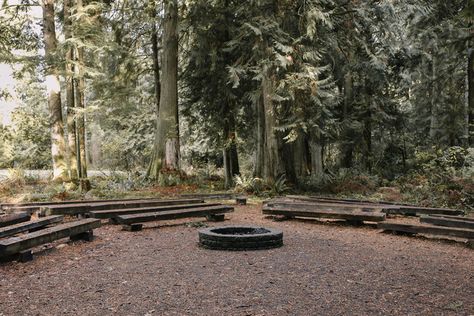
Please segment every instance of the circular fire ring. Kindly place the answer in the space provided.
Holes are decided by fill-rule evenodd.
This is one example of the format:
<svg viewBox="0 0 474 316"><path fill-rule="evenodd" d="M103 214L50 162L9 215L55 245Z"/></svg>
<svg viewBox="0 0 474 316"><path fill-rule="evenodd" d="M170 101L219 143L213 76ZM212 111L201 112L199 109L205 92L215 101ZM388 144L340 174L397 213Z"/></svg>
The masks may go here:
<svg viewBox="0 0 474 316"><path fill-rule="evenodd" d="M267 249L281 247L283 244L283 234L281 231L269 228L250 226L225 226L223 227L213 227L205 229L199 231L199 244L204 248L220 250L254 250Z"/></svg>

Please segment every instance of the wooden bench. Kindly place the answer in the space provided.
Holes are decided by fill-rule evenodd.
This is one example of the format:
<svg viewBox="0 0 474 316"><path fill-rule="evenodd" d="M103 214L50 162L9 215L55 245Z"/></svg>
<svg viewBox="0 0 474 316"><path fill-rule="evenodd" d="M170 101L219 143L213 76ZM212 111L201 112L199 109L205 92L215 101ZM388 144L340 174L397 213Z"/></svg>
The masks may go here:
<svg viewBox="0 0 474 316"><path fill-rule="evenodd" d="M289 208L293 209L316 210L328 210L341 211L352 212L356 210L367 212L379 212L387 209L398 208L394 206L365 205L345 204L338 204L315 202L307 202L303 201L295 202L284 200L271 200L266 203L266 207L277 208Z"/></svg>
<svg viewBox="0 0 474 316"><path fill-rule="evenodd" d="M0 228L0 238L11 236L16 234L28 231L36 230L47 226L52 224L59 223L63 221L63 216L57 215L53 216L49 216L32 221L25 222Z"/></svg>
<svg viewBox="0 0 474 316"><path fill-rule="evenodd" d="M2 215L0 217L0 227L4 227L15 224L29 221L31 217L31 215L25 212L21 212L23 213L18 213Z"/></svg>
<svg viewBox="0 0 474 316"><path fill-rule="evenodd" d="M108 199L86 200L75 200L53 201L39 201L35 202L13 203L4 203L0 204L0 209L13 211L14 210L31 210L35 211L40 209L42 207L61 205L74 204L84 204L104 202L132 201L141 200L162 200L158 197L151 197L149 198L136 198L114 199Z"/></svg>
<svg viewBox="0 0 474 316"><path fill-rule="evenodd" d="M448 236L461 238L468 239L474 239L474 230L470 229L462 228L442 227L438 226L424 225L401 224L397 223L386 223L378 223L378 228L388 231L397 233L412 234L412 235L419 234L424 234L442 236Z"/></svg>
<svg viewBox="0 0 474 316"><path fill-rule="evenodd" d="M105 202L81 204L77 204L50 206L41 208L42 215L73 215L84 214L98 210L109 210L131 208L136 208L154 206L177 205L197 203L203 203L203 199L187 199L173 200L143 200L125 201Z"/></svg>
<svg viewBox="0 0 474 316"><path fill-rule="evenodd" d="M196 203L192 204L172 205L160 206L156 206L140 208L132 208L112 210L103 210L93 211L89 212L89 216L93 218L99 218L104 219L109 218L113 220L117 216L122 215L135 214L146 213L167 211L174 210L179 210L192 208L203 207L217 206L221 204L215 203Z"/></svg>
<svg viewBox="0 0 474 316"><path fill-rule="evenodd" d="M266 207L262 208L263 214L279 216L283 216L285 218L303 217L308 218L321 218L338 219L342 219L355 224L357 223L361 223L365 221L373 222L377 222L384 221L386 217L384 213L378 212L370 212L354 211L350 212L337 210L311 210L288 208Z"/></svg>
<svg viewBox="0 0 474 316"><path fill-rule="evenodd" d="M388 203L365 201L361 201L346 199L339 200L335 199L321 198L302 196L289 195L287 197L292 199L310 202L329 203L338 204L363 205L366 207L369 205L381 207L383 211L387 214L394 215L409 215L414 216L434 214L453 215L463 215L464 211L445 208L422 207L392 202Z"/></svg>
<svg viewBox="0 0 474 316"><path fill-rule="evenodd" d="M16 237L12 237L0 240L0 258L6 259L20 255L20 259L32 259L31 254L31 248L45 244L60 239L68 237L72 240L83 239L88 241L92 240L93 233L92 230L96 228L100 227L101 223L99 219L94 219L90 218L62 224L24 235Z"/></svg>
<svg viewBox="0 0 474 316"><path fill-rule="evenodd" d="M422 216L420 219L421 224L422 223L426 223L438 226L461 228L473 229L474 231L474 219L470 219L466 220L462 217L455 218L451 217L447 218L447 217L426 216Z"/></svg>
<svg viewBox="0 0 474 316"><path fill-rule="evenodd" d="M215 206L193 208L182 210L176 210L157 212L136 214L122 215L116 216L115 219L118 224L123 224L125 230L135 231L142 229L142 223L146 222L164 220L169 220L196 217L207 217L208 220L215 221L220 221L224 220L224 213L233 212L234 208L232 206L220 205Z"/></svg>
<svg viewBox="0 0 474 316"><path fill-rule="evenodd" d="M238 195L231 193L212 193L208 194L204 193L198 194L200 193L196 193L192 194L182 194L181 197L186 198L201 198L205 200L230 200L235 199L237 205L246 205L247 201L247 197L242 195Z"/></svg>

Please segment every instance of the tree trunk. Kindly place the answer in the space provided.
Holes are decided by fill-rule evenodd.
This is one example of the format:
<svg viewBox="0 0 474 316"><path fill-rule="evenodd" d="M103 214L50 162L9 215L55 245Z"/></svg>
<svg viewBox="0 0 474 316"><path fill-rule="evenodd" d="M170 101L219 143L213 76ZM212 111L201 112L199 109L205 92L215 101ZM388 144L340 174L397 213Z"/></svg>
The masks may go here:
<svg viewBox="0 0 474 316"><path fill-rule="evenodd" d="M264 174L263 173L265 161L265 114L263 102L263 95L257 99L255 106L256 124L256 145L255 156L254 177L263 178Z"/></svg>
<svg viewBox="0 0 474 316"><path fill-rule="evenodd" d="M150 17L152 25L152 32L151 36L152 50L153 65L154 77L154 86L156 102L156 110L157 116L159 113L159 106L161 90L160 83L159 55L158 52L158 35L156 23L156 5L155 0L150 0L149 4L150 8Z"/></svg>
<svg viewBox="0 0 474 316"><path fill-rule="evenodd" d="M468 53L468 111L468 120L467 118L468 128L467 126L468 133L469 143L471 147L474 147L474 49L470 45Z"/></svg>
<svg viewBox="0 0 474 316"><path fill-rule="evenodd" d="M74 92L74 67L73 63L74 55L74 50L72 47L68 47L66 53L66 92L67 114L67 124L68 146L68 165L71 179L76 179L79 177L78 170L79 163L77 154L76 139L75 107ZM65 39L68 40L72 38L72 25L71 16L72 0L64 0L63 13L64 11L64 31Z"/></svg>
<svg viewBox="0 0 474 316"><path fill-rule="evenodd" d="M177 84L178 48L178 37L177 33L178 11L178 4L177 0L167 0L165 4L163 27L162 71L161 89L159 115L157 122L156 136L154 147L153 156L147 173L150 179L158 179L159 173L165 170L174 171L179 171L180 150L179 137L178 105Z"/></svg>
<svg viewBox="0 0 474 316"><path fill-rule="evenodd" d="M293 147L293 151L292 153L293 157L294 171L297 179L303 178L307 176L308 174L309 161L307 135L302 131L300 131L298 136L294 143Z"/></svg>
<svg viewBox="0 0 474 316"><path fill-rule="evenodd" d="M77 129L77 136L79 140L79 150L78 154L80 155L80 174L81 178L87 178L87 155L86 150L85 113L85 84L84 61L84 51L82 47L76 47L76 57L77 61L76 74L77 77L76 82L76 105L79 109L79 115L77 115L77 119L76 123ZM80 13L83 9L83 0L77 0L77 9Z"/></svg>
<svg viewBox="0 0 474 316"><path fill-rule="evenodd" d="M223 154L224 168L225 188L227 189L233 186L233 176L240 174L238 159L236 140L235 125L235 120L231 111L229 111L227 105L224 109L227 117L224 121L223 136L224 145Z"/></svg>
<svg viewBox="0 0 474 316"><path fill-rule="evenodd" d="M341 151L342 157L341 166L345 168L351 168L353 163L353 133L350 127L350 118L352 110L353 98L353 82L352 73L349 71L344 78L344 92L343 115L343 134L342 147Z"/></svg>
<svg viewBox="0 0 474 316"><path fill-rule="evenodd" d="M316 132L311 132L309 139L309 144L311 159L311 177L316 179L322 176L323 172L323 147L321 143L321 136Z"/></svg>
<svg viewBox="0 0 474 316"><path fill-rule="evenodd" d="M437 138L439 125L438 118L437 104L438 100L437 97L436 72L436 60L434 55L433 57L431 67L432 74L432 78L431 101L430 122L429 136L432 144L435 145L439 143Z"/></svg>
<svg viewBox="0 0 474 316"><path fill-rule="evenodd" d="M274 182L282 172L282 164L280 160L278 146L278 142L275 129L276 125L276 114L272 98L274 86L273 85L273 81L267 69L266 72L263 76L262 81L262 86L263 104L265 120L264 131L265 129L265 141L264 152L265 156L264 167L264 180L270 183Z"/></svg>
<svg viewBox="0 0 474 316"><path fill-rule="evenodd" d="M54 59L57 52L57 42L55 30L54 0L45 0L42 2L43 18L43 31L45 48L46 66L46 80L48 101L50 116L51 140L51 147L53 167L53 180L62 181L69 180L66 159L66 142L64 134L64 128L62 114L62 109L60 91L60 83L57 68Z"/></svg>

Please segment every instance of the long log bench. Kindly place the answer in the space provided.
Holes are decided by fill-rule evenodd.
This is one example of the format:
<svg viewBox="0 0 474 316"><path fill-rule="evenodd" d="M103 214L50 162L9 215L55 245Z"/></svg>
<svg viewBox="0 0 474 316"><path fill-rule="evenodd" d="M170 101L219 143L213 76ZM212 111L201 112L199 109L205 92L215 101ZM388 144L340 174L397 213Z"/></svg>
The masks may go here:
<svg viewBox="0 0 474 316"><path fill-rule="evenodd" d="M432 217L437 217L453 219L461 220L466 221L474 222L474 217L460 216L447 215L433 214L428 215Z"/></svg>
<svg viewBox="0 0 474 316"><path fill-rule="evenodd" d="M181 197L186 198L201 198L206 200L210 200L214 199L219 200L230 200L235 199L237 205L246 205L247 201L247 196L234 194L235 193L228 193L222 192L224 193L214 193L208 194L204 193L182 194Z"/></svg>
<svg viewBox="0 0 474 316"><path fill-rule="evenodd" d="M315 201L328 202L338 203L353 204L358 204L362 203L367 204L378 204L393 205L397 205L414 206L412 205L407 203L403 203L390 201L376 201L364 199L337 198L333 197L319 196L314 196L292 195L288 195L285 197L296 199L310 199Z"/></svg>
<svg viewBox="0 0 474 316"><path fill-rule="evenodd" d="M377 227L386 231L409 234L423 234L441 236L448 236L461 238L473 240L474 238L474 229L459 228L445 227L426 225L415 225L409 224L391 223L385 222L383 223L378 223Z"/></svg>
<svg viewBox="0 0 474 316"><path fill-rule="evenodd" d="M32 259L31 248L45 244L63 238L69 237L73 240L82 239L90 241L93 235L92 230L96 228L100 227L101 223L99 219L90 218L62 224L17 237L12 237L0 240L0 258L4 260L20 255L23 260L28 259L28 260Z"/></svg>
<svg viewBox="0 0 474 316"><path fill-rule="evenodd" d="M426 215L436 214L447 215L464 215L464 211L446 208L421 207L417 206L403 204L389 203L391 204L373 202L363 201L357 202L357 200L339 200L334 199L328 200L330 199L302 196L289 195L288 198L315 203L326 203L359 205L372 205L381 207L386 214L395 215L409 215L413 216Z"/></svg>
<svg viewBox="0 0 474 316"><path fill-rule="evenodd" d="M280 200L271 200L266 203L266 206L271 207L277 207L313 210L329 210L346 211L350 212L355 210L377 212L384 210L395 209L399 208L396 206L363 204L364 205L350 204L344 204L321 202L298 201Z"/></svg>
<svg viewBox="0 0 474 316"><path fill-rule="evenodd" d="M31 217L28 213L23 212L21 213L17 213L2 215L0 217L0 227L4 227L15 224L29 221Z"/></svg>
<svg viewBox="0 0 474 316"><path fill-rule="evenodd" d="M59 215L51 216L42 218L32 221L25 222L0 228L0 238L11 236L16 234L28 231L36 230L47 226L53 224L59 223L63 221L63 216Z"/></svg>
<svg viewBox="0 0 474 316"><path fill-rule="evenodd" d="M179 210L192 208L216 206L221 205L218 203L195 203L191 204L173 205L161 206L157 206L137 208L117 209L110 210L106 210L90 211L89 216L93 218L99 218L104 219L109 218L114 219L114 217L121 215L135 214L146 213L167 211L174 210Z"/></svg>
<svg viewBox="0 0 474 316"><path fill-rule="evenodd" d="M455 219L455 218L450 217L450 218L445 217L423 216L420 218L420 222L434 225L439 226L451 227L460 228L474 229L474 220L464 220L464 218L460 217Z"/></svg>
<svg viewBox="0 0 474 316"><path fill-rule="evenodd" d="M235 211L232 206L222 205L216 205L218 206L201 207L179 210L175 210L158 212L120 215L115 217L116 222L123 225L125 230L137 231L142 229L142 223L146 222L164 220L171 220L184 218L201 217L207 217L208 220L219 221L224 220L224 214Z"/></svg>
<svg viewBox="0 0 474 316"><path fill-rule="evenodd" d="M203 203L203 199L187 199L173 200L143 200L129 201L107 202L80 204L61 205L44 207L40 208L43 215L73 215L84 214L98 210L107 210L131 208L135 208L155 206L178 205L196 203Z"/></svg>
<svg viewBox="0 0 474 316"><path fill-rule="evenodd" d="M384 213L378 212L371 212L355 211L351 212L334 210L311 210L297 209L289 207L264 207L262 210L263 214L279 216L282 216L286 218L302 217L307 218L319 218L340 219L345 220L352 223L360 223L366 221L373 222L377 222L384 221L386 217Z"/></svg>
<svg viewBox="0 0 474 316"><path fill-rule="evenodd" d="M45 206L49 206L69 204L93 203L102 202L112 202L123 201L146 200L158 200L162 198L156 197L144 197L142 198L135 198L113 199L105 199L83 200L75 200L53 201L35 201L31 202L11 203L0 203L0 209L7 209L11 210L11 209L20 207Z"/></svg>

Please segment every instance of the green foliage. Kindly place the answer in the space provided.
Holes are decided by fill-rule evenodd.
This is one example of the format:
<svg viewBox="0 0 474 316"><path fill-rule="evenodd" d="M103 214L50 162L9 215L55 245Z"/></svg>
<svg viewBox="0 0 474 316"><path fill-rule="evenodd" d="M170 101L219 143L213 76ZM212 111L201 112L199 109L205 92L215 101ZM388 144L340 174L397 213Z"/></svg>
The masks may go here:
<svg viewBox="0 0 474 316"><path fill-rule="evenodd" d="M234 177L235 189L237 191L251 193L251 194L260 195L266 188L265 182L261 178L257 178L249 176L241 175L239 175Z"/></svg>
<svg viewBox="0 0 474 316"><path fill-rule="evenodd" d="M275 182L271 184L271 190L272 195L276 195L280 196L287 192L289 189L288 185L287 184L286 176L283 174L277 178Z"/></svg>

